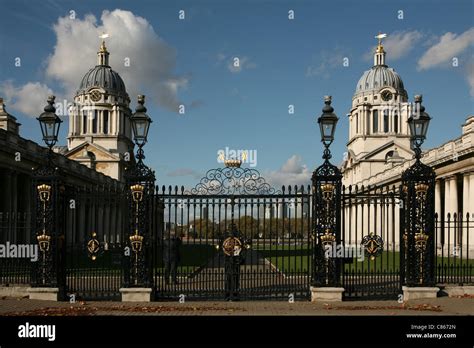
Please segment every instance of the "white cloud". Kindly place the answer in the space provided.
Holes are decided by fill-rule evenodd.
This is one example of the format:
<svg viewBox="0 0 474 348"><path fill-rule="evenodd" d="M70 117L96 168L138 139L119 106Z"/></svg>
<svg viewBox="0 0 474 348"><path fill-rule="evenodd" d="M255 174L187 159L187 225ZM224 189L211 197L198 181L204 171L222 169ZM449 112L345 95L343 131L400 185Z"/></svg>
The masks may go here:
<svg viewBox="0 0 474 348"><path fill-rule="evenodd" d="M186 87L188 83L188 78L174 74L176 59L176 51L161 38L147 20L128 11L117 9L113 11L103 11L99 22L94 15L87 15L82 19L77 18L71 21L68 16L59 18L54 27L57 39L54 51L47 60L46 76L56 80L64 87L68 96L73 97L85 73L96 64L97 58L96 54L100 43L99 35L104 32L111 36L106 40L106 45L110 53L110 64L123 78L133 104L137 94L147 94L147 101L151 101L176 112L180 102L177 95L180 88ZM125 61L128 57L131 66L125 66Z"/></svg>
<svg viewBox="0 0 474 348"><path fill-rule="evenodd" d="M467 68L467 72L466 77L468 81L468 83L470 87L470 96L473 97L474 97L474 56L471 56L470 62L468 63Z"/></svg>
<svg viewBox="0 0 474 348"><path fill-rule="evenodd" d="M229 61L227 65L228 70L233 73L239 73L245 69L252 69L256 68L256 64L253 62L251 62L249 58L245 56L241 57L235 56L236 57L229 58ZM238 64L236 67L236 62L238 62Z"/></svg>
<svg viewBox="0 0 474 348"><path fill-rule="evenodd" d="M47 97L53 94L53 92L47 85L36 82L29 82L21 86L17 87L13 85L12 81L5 81L0 84L0 94L5 97L5 101L10 109L18 111L30 117L36 117L43 112L43 108L47 103Z"/></svg>
<svg viewBox="0 0 474 348"><path fill-rule="evenodd" d="M386 40L383 43L384 48L389 56L390 60L396 60L401 58L405 56L413 49L423 36L422 32L416 31L409 31L395 32L388 36Z"/></svg>
<svg viewBox="0 0 474 348"><path fill-rule="evenodd" d="M424 36L421 32L415 30L413 31L397 31L387 35L387 38L383 40L382 44L384 47L384 49L387 53L387 57L388 61L394 61L401 58L406 56L420 41ZM364 59L368 61L372 61L376 47L375 45L364 55Z"/></svg>
<svg viewBox="0 0 474 348"><path fill-rule="evenodd" d="M330 71L338 67L343 67L344 59L346 57L338 47L332 51L324 50L320 52L319 57L313 57L314 64L307 67L305 75L307 77L320 77L329 78L330 75Z"/></svg>
<svg viewBox="0 0 474 348"><path fill-rule="evenodd" d="M452 60L452 58L460 55L470 46L474 44L474 28L470 28L470 29L459 35L449 32L443 35L439 39L439 41L429 48L418 61L418 65L417 66L418 70L424 70L439 66Z"/></svg>
<svg viewBox="0 0 474 348"><path fill-rule="evenodd" d="M279 188L283 185L287 186L288 185L294 186L295 185L305 185L305 186L309 184L312 173L307 167L306 164L302 164L302 158L298 155L294 154L285 162L279 170L266 172L264 175L266 179L269 183L276 188Z"/></svg>

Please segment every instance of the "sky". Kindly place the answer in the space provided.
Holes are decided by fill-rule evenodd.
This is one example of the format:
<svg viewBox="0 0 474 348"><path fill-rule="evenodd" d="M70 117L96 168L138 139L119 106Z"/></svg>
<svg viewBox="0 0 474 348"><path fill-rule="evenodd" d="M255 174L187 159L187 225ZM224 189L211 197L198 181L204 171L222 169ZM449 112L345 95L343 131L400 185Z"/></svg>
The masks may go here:
<svg viewBox="0 0 474 348"><path fill-rule="evenodd" d="M243 1L212 0L176 1L44 1L0 0L0 97L4 98L7 110L21 122L21 136L41 143L41 133L36 118L45 107L47 95L54 94L63 105L71 102L83 76L95 63L102 32L110 35L106 42L110 55L110 65L123 77L134 111L137 94L145 94L148 114L153 120L145 150L147 164L156 171L157 184L195 186L207 170L223 166L217 160L220 150L246 150L253 154L255 168L275 186L307 183L313 170L322 163L322 147L316 119L321 115L324 95L332 95L335 112L339 117L335 140L331 148L336 165L342 161L348 138L348 114L357 82L361 75L372 66L372 53L376 44L375 35L380 32L389 34L385 41L386 63L400 74L411 101L415 94L423 94L423 104L432 118L425 148L434 147L461 135L461 126L468 115L474 115L474 45L473 2L468 0L436 1L418 0L400 1L273 1L265 0ZM67 120L65 116L59 145L66 145ZM239 67L234 66L235 58L239 60ZM348 59L348 66L343 65L344 58ZM184 104L184 113L178 112Z"/></svg>

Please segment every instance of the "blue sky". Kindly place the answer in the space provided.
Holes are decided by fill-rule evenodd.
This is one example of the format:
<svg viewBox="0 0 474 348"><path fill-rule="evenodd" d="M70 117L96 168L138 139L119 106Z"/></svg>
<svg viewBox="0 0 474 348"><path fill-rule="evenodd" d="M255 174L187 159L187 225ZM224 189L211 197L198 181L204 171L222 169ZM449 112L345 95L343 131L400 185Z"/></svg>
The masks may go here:
<svg viewBox="0 0 474 348"><path fill-rule="evenodd" d="M332 150L336 164L342 160L348 133L347 115L358 78L372 65L371 50L376 43L374 36L380 31L388 33L386 62L401 75L411 101L414 94L423 93L426 110L433 118L425 147L433 147L460 135L460 126L468 115L473 114L474 79L473 74L473 3L468 1L304 1L50 1L32 2L0 0L0 95L6 99L7 110L19 119L22 136L40 142L40 132L35 118L44 108L43 94L48 90L70 101L82 75L95 63L101 28L108 28L112 68L122 74L135 108L137 92L147 94L148 113L154 120L145 150L147 163L156 170L158 183L192 186L209 169L217 167L217 151L224 148L257 150L257 169L279 185L285 173L290 185L305 178L321 161L322 148L316 121L321 112L324 94L332 95L335 112L340 118ZM125 40L122 31L113 32L118 18L130 20L141 16L146 22L130 21L130 31L141 29L134 40ZM97 33L87 40L73 30L87 25L97 27ZM120 63L127 51L134 58L128 72ZM241 59L241 69L237 71L228 67L234 57ZM185 104L186 112L183 116L176 112L176 104ZM76 13L72 23L58 22L62 16L66 21L71 12ZM84 51L91 51L90 59L77 59ZM36 97L25 98L27 84ZM342 57L349 57L349 67L342 67ZM288 10L294 10L295 20L288 20ZM459 66L452 67L452 57L459 58ZM185 10L185 21L178 18L179 10ZM63 126L61 144L65 144L66 130ZM14 66L16 57L21 57L21 67ZM295 114L288 114L289 104L294 105Z"/></svg>

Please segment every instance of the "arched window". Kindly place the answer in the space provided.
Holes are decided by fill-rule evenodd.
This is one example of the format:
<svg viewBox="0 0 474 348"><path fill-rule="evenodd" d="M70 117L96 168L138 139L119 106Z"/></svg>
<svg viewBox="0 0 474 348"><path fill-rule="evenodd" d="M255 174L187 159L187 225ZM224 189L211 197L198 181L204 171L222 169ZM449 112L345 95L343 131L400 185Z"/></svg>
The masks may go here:
<svg viewBox="0 0 474 348"><path fill-rule="evenodd" d="M385 133L388 133L389 131L389 111L388 109L384 109L383 114L383 128Z"/></svg>
<svg viewBox="0 0 474 348"><path fill-rule="evenodd" d="M86 134L87 132L87 123L88 119L87 114L88 112L85 110L83 110L82 113L82 130L83 134Z"/></svg>
<svg viewBox="0 0 474 348"><path fill-rule="evenodd" d="M358 113L356 113L355 116L356 130L356 134L360 133L359 132L359 122Z"/></svg>
<svg viewBox="0 0 474 348"><path fill-rule="evenodd" d="M372 123L372 129L373 133L377 133L378 131L378 110L374 110L373 112Z"/></svg>
<svg viewBox="0 0 474 348"><path fill-rule="evenodd" d="M399 120L398 111L396 110L394 110L394 132L397 133L398 133L399 129Z"/></svg>
<svg viewBox="0 0 474 348"><path fill-rule="evenodd" d="M109 112L110 111L106 110L103 113L103 132L104 134L108 134L109 122Z"/></svg>

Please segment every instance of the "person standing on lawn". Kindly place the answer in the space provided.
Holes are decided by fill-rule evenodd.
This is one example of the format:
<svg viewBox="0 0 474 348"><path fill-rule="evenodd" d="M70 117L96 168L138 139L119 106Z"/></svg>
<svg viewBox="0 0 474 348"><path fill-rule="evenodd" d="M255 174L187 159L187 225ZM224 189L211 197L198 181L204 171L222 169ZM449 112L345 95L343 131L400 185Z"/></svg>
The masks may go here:
<svg viewBox="0 0 474 348"><path fill-rule="evenodd" d="M169 233L168 238L164 239L163 244L163 259L165 266L165 282L168 286L171 277L171 281L175 286L177 283L177 268L180 261L180 247L182 243L181 238L177 235L175 230L171 230Z"/></svg>

